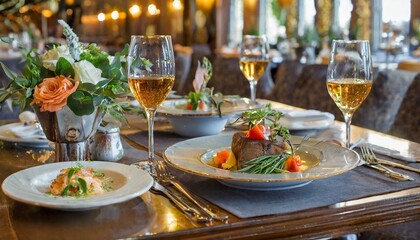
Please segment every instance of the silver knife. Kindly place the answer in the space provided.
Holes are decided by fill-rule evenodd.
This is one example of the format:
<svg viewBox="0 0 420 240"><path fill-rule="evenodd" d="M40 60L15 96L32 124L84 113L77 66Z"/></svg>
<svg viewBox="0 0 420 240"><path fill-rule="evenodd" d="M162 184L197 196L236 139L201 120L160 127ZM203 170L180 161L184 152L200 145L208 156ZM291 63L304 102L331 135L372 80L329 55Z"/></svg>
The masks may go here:
<svg viewBox="0 0 420 240"><path fill-rule="evenodd" d="M399 181L413 181L414 179L407 175L398 173L391 170L383 166L382 165L365 163L364 165L372 168L377 170L382 173L383 173L391 178L392 178Z"/></svg>
<svg viewBox="0 0 420 240"><path fill-rule="evenodd" d="M420 174L420 169L419 169L412 167L408 166L398 163L387 160L377 158L378 163L385 165L386 165L390 166L395 167L409 171L415 172Z"/></svg>

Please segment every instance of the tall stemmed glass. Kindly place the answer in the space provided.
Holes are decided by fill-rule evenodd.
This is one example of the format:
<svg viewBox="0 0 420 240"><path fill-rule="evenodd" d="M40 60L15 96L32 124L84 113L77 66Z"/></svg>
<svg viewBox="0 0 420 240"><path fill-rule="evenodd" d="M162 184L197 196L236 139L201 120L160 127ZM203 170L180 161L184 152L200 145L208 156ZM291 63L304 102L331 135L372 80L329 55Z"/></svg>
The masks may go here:
<svg viewBox="0 0 420 240"><path fill-rule="evenodd" d="M338 107L343 113L346 125L346 146L350 148L350 127L353 114L356 110L366 98L371 90L373 78L371 57L369 41L365 40L346 41L342 40L334 40L332 44L332 50L331 52L327 75L327 88L330 95Z"/></svg>
<svg viewBox="0 0 420 240"><path fill-rule="evenodd" d="M249 81L251 93L250 98L251 102L255 105L256 93L256 88L257 82L261 77L264 73L269 62L268 51L268 44L266 36L245 35L243 37L240 49L240 68L244 75Z"/></svg>
<svg viewBox="0 0 420 240"><path fill-rule="evenodd" d="M175 77L175 67L174 54L172 45L171 36L160 35L154 36L132 36L128 56L128 81L131 91L135 97L144 108L146 112L148 124L148 142L149 146L148 157L148 162L144 167L152 172L154 171L154 139L153 135L154 127L154 119L157 107L164 101L170 92L173 86Z"/></svg>

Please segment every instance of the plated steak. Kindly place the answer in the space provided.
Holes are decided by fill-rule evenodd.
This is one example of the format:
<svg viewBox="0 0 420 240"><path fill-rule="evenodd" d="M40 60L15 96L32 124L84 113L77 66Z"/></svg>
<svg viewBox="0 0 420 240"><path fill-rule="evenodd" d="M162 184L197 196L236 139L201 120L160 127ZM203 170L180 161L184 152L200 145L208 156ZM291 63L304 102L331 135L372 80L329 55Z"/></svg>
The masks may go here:
<svg viewBox="0 0 420 240"><path fill-rule="evenodd" d="M280 154L282 152L286 150L286 143L283 141L279 141L274 143L268 140L258 140L250 139L242 132L238 132L233 135L232 140L231 149L235 156L237 160L237 169L243 168L245 163L251 160L260 156Z"/></svg>

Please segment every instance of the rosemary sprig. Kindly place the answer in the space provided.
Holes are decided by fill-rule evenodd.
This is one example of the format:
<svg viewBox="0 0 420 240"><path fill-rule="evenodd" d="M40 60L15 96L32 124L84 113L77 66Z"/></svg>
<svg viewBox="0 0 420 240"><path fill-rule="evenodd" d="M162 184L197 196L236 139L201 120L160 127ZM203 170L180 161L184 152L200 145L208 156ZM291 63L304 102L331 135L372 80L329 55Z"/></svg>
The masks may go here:
<svg viewBox="0 0 420 240"><path fill-rule="evenodd" d="M244 168L238 170L236 171L242 173L259 174L268 174L283 173L288 171L284 169L286 160L287 160L290 155L286 153L282 153L278 155L270 155L262 156L255 158L251 160L246 163Z"/></svg>

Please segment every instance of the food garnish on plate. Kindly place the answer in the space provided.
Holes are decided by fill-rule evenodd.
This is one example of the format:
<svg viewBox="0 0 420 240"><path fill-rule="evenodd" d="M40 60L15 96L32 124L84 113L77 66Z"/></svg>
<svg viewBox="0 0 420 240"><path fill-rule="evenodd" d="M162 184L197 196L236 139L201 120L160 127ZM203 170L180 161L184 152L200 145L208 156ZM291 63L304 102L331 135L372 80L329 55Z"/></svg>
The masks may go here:
<svg viewBox="0 0 420 240"><path fill-rule="evenodd" d="M198 63L193 84L194 91L189 92L188 97L188 102L186 106L186 110L208 110L212 108L216 108L220 113L220 108L223 103L223 95L220 93L213 93L213 88L208 88L207 84L210 80L213 74L212 65L208 58L204 57L201 64L199 60Z"/></svg>
<svg viewBox="0 0 420 240"><path fill-rule="evenodd" d="M65 197L68 196L79 197L96 195L105 193L112 190L109 184L112 180L110 178L106 178L105 174L94 170L94 169L89 167L85 167L81 164L79 162L76 166L68 168L61 169L59 175L54 179L49 188L49 194L56 196L61 196Z"/></svg>
<svg viewBox="0 0 420 240"><path fill-rule="evenodd" d="M244 112L237 121L242 121L247 123L249 127L247 131L236 132L233 136L230 150L226 149L219 151L213 159L208 162L208 164L215 167L244 173L263 174L269 174L289 172L300 172L302 164L300 156L296 154L296 147L291 143L289 130L280 124L280 118L283 117L283 113L271 109L271 105L267 104L264 108Z"/></svg>

